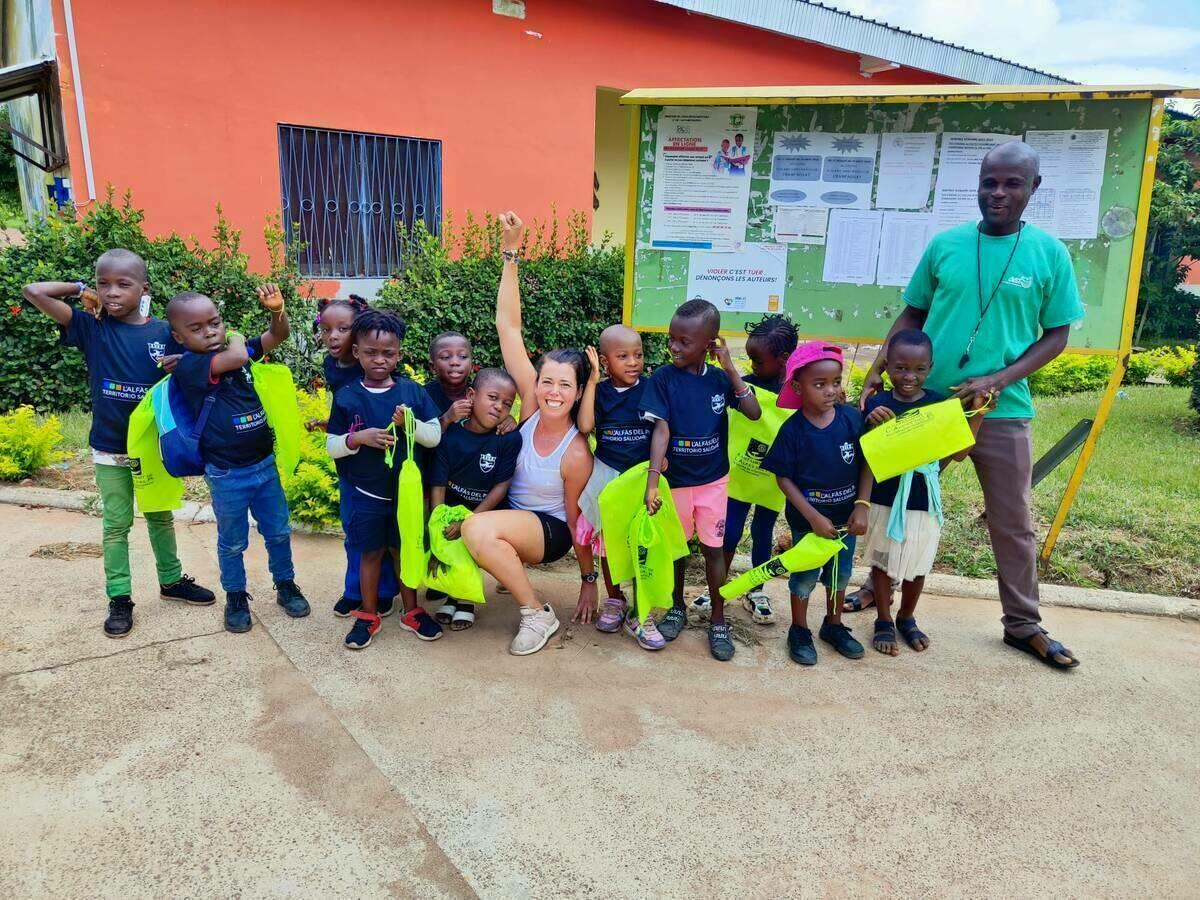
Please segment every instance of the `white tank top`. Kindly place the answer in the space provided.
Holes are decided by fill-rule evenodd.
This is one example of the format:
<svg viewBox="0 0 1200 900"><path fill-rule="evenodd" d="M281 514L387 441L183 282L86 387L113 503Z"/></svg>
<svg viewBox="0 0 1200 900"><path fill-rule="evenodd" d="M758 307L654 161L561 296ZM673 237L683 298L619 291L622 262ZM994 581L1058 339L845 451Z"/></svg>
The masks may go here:
<svg viewBox="0 0 1200 900"><path fill-rule="evenodd" d="M570 427L558 446L547 456L539 455L534 446L534 431L540 418L538 410L519 428L523 441L508 494L510 505L515 509L547 513L563 521L567 521L561 467L562 457L578 431L574 426Z"/></svg>

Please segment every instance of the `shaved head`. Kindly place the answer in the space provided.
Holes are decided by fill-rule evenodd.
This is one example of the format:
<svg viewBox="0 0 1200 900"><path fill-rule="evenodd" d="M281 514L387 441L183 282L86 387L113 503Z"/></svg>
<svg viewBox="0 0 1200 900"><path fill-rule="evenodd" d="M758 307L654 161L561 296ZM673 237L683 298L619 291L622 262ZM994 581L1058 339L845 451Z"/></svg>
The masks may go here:
<svg viewBox="0 0 1200 900"><path fill-rule="evenodd" d="M98 272L103 269L112 269L124 271L143 282L148 280L147 266L142 257L132 251L122 248L114 248L100 255L97 259L95 267Z"/></svg>
<svg viewBox="0 0 1200 900"><path fill-rule="evenodd" d="M998 145L986 154L981 164L981 173L991 166L1012 166L1026 168L1034 178L1040 173L1040 158L1036 150L1022 140L1012 140Z"/></svg>
<svg viewBox="0 0 1200 900"><path fill-rule="evenodd" d="M612 349L621 344L636 342L640 344L641 340L640 335L633 329L622 324L614 324L604 329L599 336L598 347L600 355L605 355Z"/></svg>

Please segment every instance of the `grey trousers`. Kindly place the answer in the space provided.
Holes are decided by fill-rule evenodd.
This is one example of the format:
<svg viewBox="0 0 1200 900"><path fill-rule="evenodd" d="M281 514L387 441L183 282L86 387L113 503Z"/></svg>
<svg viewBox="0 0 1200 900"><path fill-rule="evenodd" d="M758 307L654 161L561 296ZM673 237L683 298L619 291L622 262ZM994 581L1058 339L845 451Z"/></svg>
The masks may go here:
<svg viewBox="0 0 1200 900"><path fill-rule="evenodd" d="M1004 631L1016 638L1027 638L1042 631L1040 622L1036 540L1031 517L1031 484L1032 466L1031 421L1027 419L996 419L985 417L970 455L982 488L989 532L998 571L998 581Z"/></svg>

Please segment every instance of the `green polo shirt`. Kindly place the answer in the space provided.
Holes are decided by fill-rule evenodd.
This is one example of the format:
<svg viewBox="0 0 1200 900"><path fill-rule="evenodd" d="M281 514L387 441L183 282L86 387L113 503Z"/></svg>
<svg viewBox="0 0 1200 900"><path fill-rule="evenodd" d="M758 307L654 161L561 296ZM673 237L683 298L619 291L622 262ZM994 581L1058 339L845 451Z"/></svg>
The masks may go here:
<svg viewBox="0 0 1200 900"><path fill-rule="evenodd" d="M968 377L990 375L1012 364L1038 340L1042 331L1078 321L1085 315L1069 253L1063 243L1032 224L1024 224L1014 255L1017 234L999 237L980 234L976 223L968 223L937 234L928 245L904 293L905 304L928 313L923 327L934 347L933 367L925 386L942 394ZM1032 418L1034 414L1028 383L1025 378L1003 389L991 418ZM958 365L980 316L979 284L981 272L984 304L1003 275L1003 280L983 319L966 366Z"/></svg>

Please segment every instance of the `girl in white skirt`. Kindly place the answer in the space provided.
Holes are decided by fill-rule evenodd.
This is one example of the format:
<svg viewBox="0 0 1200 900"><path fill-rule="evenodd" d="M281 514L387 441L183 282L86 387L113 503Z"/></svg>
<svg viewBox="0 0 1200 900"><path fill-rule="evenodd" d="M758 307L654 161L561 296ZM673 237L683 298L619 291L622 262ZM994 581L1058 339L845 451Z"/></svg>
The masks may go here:
<svg viewBox="0 0 1200 900"><path fill-rule="evenodd" d="M877 608L872 647L885 655L898 655L897 630L913 651L924 651L930 644L929 638L916 626L915 611L927 575L932 568L938 547L943 520L938 477L939 462L873 485L864 559L871 568L871 581ZM932 345L928 336L920 330L908 329L894 334L886 349L886 372L894 388L871 397L866 404L866 429L871 429L909 410L946 399L943 395L923 388L932 365ZM900 584L901 604L894 621L890 608L894 584Z"/></svg>

